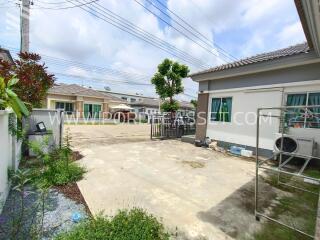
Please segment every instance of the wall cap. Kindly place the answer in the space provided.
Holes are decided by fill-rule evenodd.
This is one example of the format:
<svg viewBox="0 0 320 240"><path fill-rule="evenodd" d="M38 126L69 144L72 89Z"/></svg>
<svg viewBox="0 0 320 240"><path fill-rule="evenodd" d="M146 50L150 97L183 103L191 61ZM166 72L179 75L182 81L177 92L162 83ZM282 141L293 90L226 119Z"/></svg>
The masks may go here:
<svg viewBox="0 0 320 240"><path fill-rule="evenodd" d="M4 110L0 110L0 115L7 115L11 113L12 113L14 112L10 109L6 109Z"/></svg>

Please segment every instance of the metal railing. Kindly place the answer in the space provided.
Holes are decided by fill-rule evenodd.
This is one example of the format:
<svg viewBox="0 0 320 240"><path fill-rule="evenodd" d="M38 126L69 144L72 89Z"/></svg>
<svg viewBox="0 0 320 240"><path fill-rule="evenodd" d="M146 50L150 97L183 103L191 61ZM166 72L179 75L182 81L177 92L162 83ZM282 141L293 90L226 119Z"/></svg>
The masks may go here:
<svg viewBox="0 0 320 240"><path fill-rule="evenodd" d="M151 130L150 135L151 139L167 139L180 138L185 135L191 135L195 134L196 125L193 120L193 119L190 118L185 116L181 117L173 118L163 115L155 115L151 116Z"/></svg>
<svg viewBox="0 0 320 240"><path fill-rule="evenodd" d="M258 221L262 217L286 227L310 238L315 238L311 234L306 232L294 225L288 224L282 221L269 216L264 213L259 211L259 169L272 172L278 175L277 182L278 184L293 188L297 190L307 192L311 194L315 194L319 197L319 186L317 191L310 191L303 187L299 187L280 181L280 174L301 179L302 179L304 183L308 180L319 185L320 185L320 179L315 177L309 176L305 174L305 170L309 164L311 159L316 159L320 161L320 157L317 156L301 154L293 152L288 152L284 151L284 137L288 128L296 126L291 124L290 123L290 119L288 119L286 114L292 114L294 109L302 109L301 113L308 113L312 109L320 108L320 105L316 105L312 106L292 106L282 107L260 108L257 110L256 149L256 167L255 190L255 216ZM261 160L259 155L260 149L260 117L265 117L278 118L280 123L279 129L280 129L281 138L280 149L271 158ZM304 159L305 161L299 170L295 172L291 172L284 168L295 157ZM276 115L262 113L266 110L272 111L276 110L281 113ZM315 128L320 128L320 121L317 120L313 126ZM275 158L279 158L277 166L271 163ZM304 122L303 127L307 127L307 118L304 114ZM314 117L317 113L312 113ZM284 160L284 156L289 157ZM319 206L318 205L315 211L317 211Z"/></svg>

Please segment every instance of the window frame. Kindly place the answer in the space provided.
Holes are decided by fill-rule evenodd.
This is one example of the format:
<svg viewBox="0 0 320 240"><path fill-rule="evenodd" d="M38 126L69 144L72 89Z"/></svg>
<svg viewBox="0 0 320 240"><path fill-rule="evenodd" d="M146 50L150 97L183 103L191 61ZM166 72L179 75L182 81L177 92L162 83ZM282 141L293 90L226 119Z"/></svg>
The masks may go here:
<svg viewBox="0 0 320 240"><path fill-rule="evenodd" d="M65 102L57 101L55 101L55 109L59 109L64 109L65 107ZM57 107L58 104L59 106L58 108ZM61 105L63 105L63 107L60 106Z"/></svg>
<svg viewBox="0 0 320 240"><path fill-rule="evenodd" d="M290 106L293 107L297 107L297 108L301 107L305 108L305 112L306 112L308 108L312 106L313 105L309 105L309 95L312 94L320 94L320 91L305 91L303 92L286 92L284 98L285 96L284 103L285 101L285 106L288 107L287 103L288 101L288 96L291 95L305 94L306 96L306 103L305 105L295 106ZM307 117L305 113L303 124L303 127L300 128L307 129L320 129L320 126L319 128L315 128L307 127ZM291 128L295 128L296 127L290 126L287 127Z"/></svg>
<svg viewBox="0 0 320 240"><path fill-rule="evenodd" d="M55 109L63 109L65 113L70 114L72 114L74 111L75 106L74 102L60 101L56 101L55 104ZM72 111L68 111L66 110L67 106L67 104L71 105L72 107ZM57 104L62 105L63 103L63 108L56 108L56 106Z"/></svg>
<svg viewBox="0 0 320 240"><path fill-rule="evenodd" d="M209 119L210 117L210 122L219 123L224 123L224 124L228 123L232 123L232 114L233 116L232 112L233 108L232 109L233 101L233 97L231 96L222 96L220 97L216 96L218 97L213 96L212 98L211 96L210 110L210 114ZM212 105L213 99L220 99L220 107L219 111L221 109L222 105L222 103L223 99L227 99L230 98L231 100L231 106L230 119L229 121L213 120L212 117Z"/></svg>

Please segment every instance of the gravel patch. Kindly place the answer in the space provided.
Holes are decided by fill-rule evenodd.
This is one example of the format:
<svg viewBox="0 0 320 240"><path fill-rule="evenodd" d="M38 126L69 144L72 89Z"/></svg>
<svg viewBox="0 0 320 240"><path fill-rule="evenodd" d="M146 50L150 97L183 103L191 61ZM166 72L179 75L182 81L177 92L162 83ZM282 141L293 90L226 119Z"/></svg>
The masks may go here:
<svg viewBox="0 0 320 240"><path fill-rule="evenodd" d="M42 195L38 192L36 192L30 187L28 187L22 202L21 194L15 191L11 191L6 202L2 213L0 216L1 223L0 230L0 239L31 239L33 235L32 233L34 228L36 227L40 228L43 223L43 240L51 239L56 235L62 232L69 230L77 224L71 219L75 213L80 214L81 218L87 218L88 214L86 210L86 206L68 198L63 194L59 192L55 189L51 189L45 199L45 203L43 206L41 199ZM24 205L23 209L24 209L22 217L21 216L22 203ZM42 222L42 211L44 208L44 216ZM20 229L19 231L15 231L15 229ZM18 220L22 218L22 222Z"/></svg>

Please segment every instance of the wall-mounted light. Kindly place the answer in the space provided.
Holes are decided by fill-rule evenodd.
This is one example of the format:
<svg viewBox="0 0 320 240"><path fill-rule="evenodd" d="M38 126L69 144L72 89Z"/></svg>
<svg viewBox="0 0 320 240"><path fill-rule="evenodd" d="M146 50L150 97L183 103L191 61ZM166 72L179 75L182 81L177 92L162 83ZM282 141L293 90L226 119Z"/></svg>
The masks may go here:
<svg viewBox="0 0 320 240"><path fill-rule="evenodd" d="M40 122L36 124L37 132L46 132L47 130L46 131L46 127L44 123L45 122Z"/></svg>

